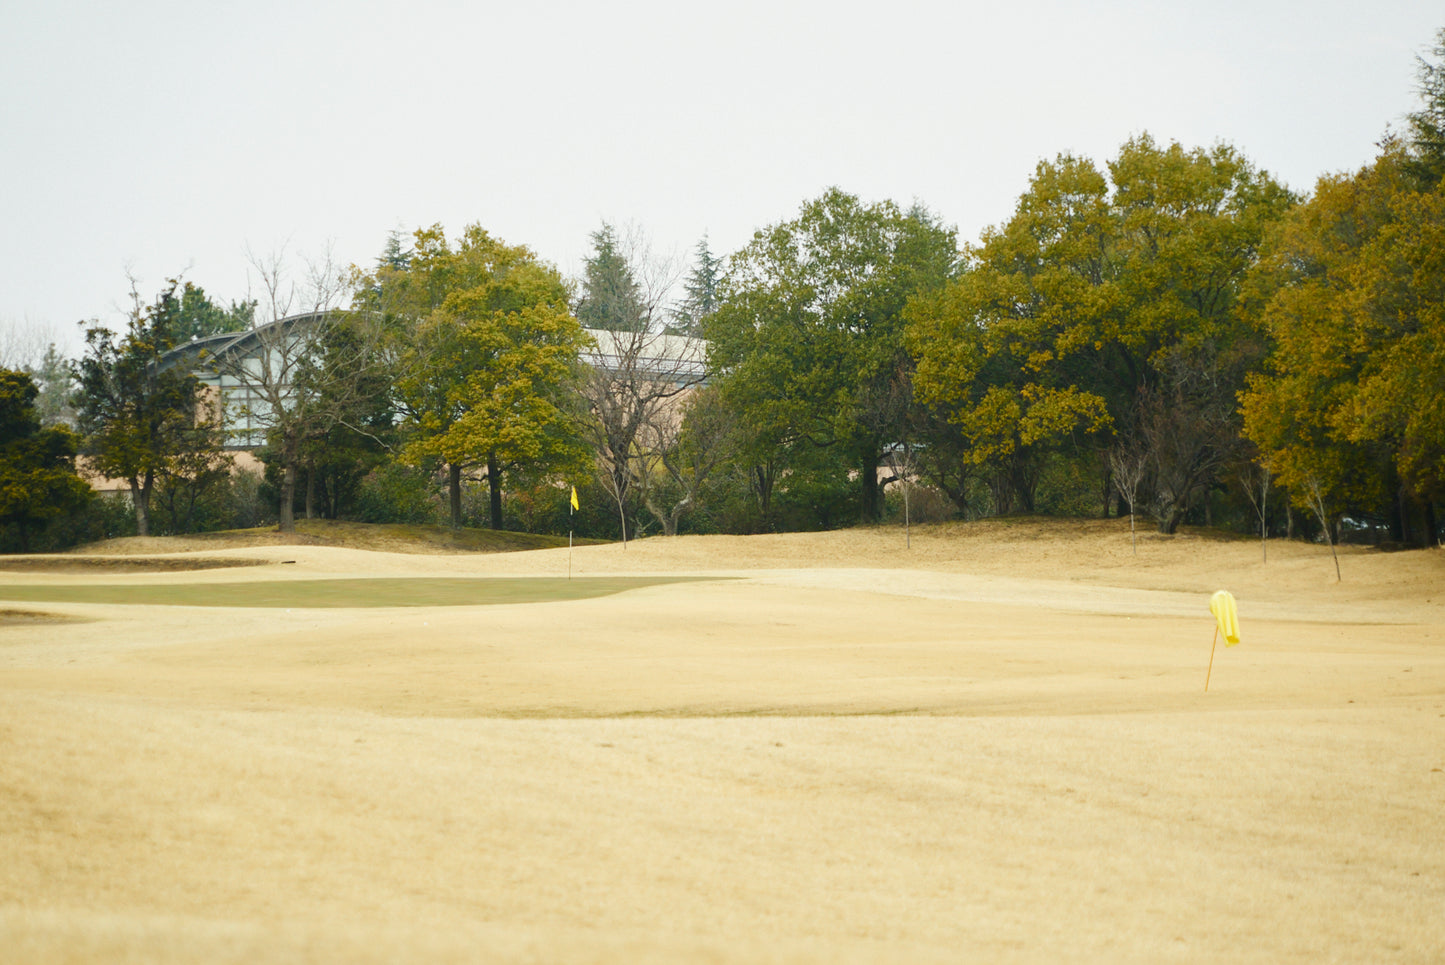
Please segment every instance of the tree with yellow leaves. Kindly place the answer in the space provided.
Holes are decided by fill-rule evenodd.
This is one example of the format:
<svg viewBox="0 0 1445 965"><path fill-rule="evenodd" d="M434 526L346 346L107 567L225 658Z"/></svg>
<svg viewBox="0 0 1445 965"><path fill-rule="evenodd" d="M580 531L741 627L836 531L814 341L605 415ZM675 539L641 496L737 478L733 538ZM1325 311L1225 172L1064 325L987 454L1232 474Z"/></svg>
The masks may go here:
<svg viewBox="0 0 1445 965"><path fill-rule="evenodd" d="M451 524L461 526L461 477L467 467L486 467L491 527L502 528L502 474L522 467L568 469L584 458L576 438L574 414L570 409L579 353L585 342L583 330L568 308L568 289L557 270L523 246L509 246L474 223L452 245L439 225L416 231L411 258L382 265L360 285L373 309L386 315L395 338L399 374L395 388L404 416L403 431L410 435L402 456L413 461L437 460L448 467Z"/></svg>

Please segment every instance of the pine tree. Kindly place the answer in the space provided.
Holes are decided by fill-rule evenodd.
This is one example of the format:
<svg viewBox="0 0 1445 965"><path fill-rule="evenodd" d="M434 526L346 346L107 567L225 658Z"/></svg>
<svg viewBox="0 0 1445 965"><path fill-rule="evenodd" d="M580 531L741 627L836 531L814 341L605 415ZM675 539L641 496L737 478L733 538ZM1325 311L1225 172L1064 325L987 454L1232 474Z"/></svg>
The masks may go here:
<svg viewBox="0 0 1445 965"><path fill-rule="evenodd" d="M34 405L39 394L33 378L25 372L0 369L0 552L28 551L32 534L49 521L78 510L91 498L90 488L77 474L75 463L77 437L65 426L43 427Z"/></svg>
<svg viewBox="0 0 1445 965"><path fill-rule="evenodd" d="M648 323L648 313L640 288L625 255L620 251L615 229L604 221L601 229L591 235L595 253L586 261L582 295L577 307L577 316L585 328L611 331L636 332L646 330Z"/></svg>
<svg viewBox="0 0 1445 965"><path fill-rule="evenodd" d="M39 392L34 405L42 426L73 425L75 420L75 412L71 397L74 387L73 373L70 362L60 353L55 344L51 343L33 373Z"/></svg>
<svg viewBox="0 0 1445 965"><path fill-rule="evenodd" d="M678 333L692 337L699 337L701 321L717 308L718 288L723 261L711 253L706 234L702 238L697 244L694 265L684 285L685 296L673 314L675 327Z"/></svg>
<svg viewBox="0 0 1445 965"><path fill-rule="evenodd" d="M404 234L398 229L394 229L389 232L383 251L377 260L377 270L388 269L403 271L409 267L414 253L412 249L405 247L403 242Z"/></svg>
<svg viewBox="0 0 1445 965"><path fill-rule="evenodd" d="M177 344L215 334L241 332L253 326L256 305L254 301L232 302L229 309L224 308L212 301L202 288L190 282L186 282L179 295L171 323L171 336Z"/></svg>
<svg viewBox="0 0 1445 965"><path fill-rule="evenodd" d="M1413 157L1409 166L1410 173L1420 180L1427 189L1445 180L1445 27L1437 32L1432 52L1437 59L1433 62L1424 58L1417 58L1418 92L1423 102L1422 109L1407 115Z"/></svg>

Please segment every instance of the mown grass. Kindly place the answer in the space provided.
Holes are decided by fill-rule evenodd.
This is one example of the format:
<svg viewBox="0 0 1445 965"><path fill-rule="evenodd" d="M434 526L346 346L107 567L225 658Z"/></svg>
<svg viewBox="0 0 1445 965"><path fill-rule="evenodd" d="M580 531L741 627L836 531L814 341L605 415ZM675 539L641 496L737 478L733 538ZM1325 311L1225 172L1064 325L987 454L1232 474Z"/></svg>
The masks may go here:
<svg viewBox="0 0 1445 965"><path fill-rule="evenodd" d="M207 584L25 586L0 585L0 600L31 602L262 608L354 608L462 606L551 602L596 598L649 586L695 581L692 577L618 577L412 578L337 579Z"/></svg>

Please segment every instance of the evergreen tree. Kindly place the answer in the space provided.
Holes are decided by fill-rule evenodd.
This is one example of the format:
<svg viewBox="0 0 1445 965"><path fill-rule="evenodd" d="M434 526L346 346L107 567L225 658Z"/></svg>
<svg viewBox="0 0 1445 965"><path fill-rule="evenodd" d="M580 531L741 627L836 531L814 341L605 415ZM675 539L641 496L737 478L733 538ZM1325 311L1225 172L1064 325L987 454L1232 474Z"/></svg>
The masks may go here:
<svg viewBox="0 0 1445 965"><path fill-rule="evenodd" d="M62 356L55 345L51 343L33 373L39 389L36 401L36 411L42 426L74 425L75 413L71 397L74 387L73 373L69 361Z"/></svg>
<svg viewBox="0 0 1445 965"><path fill-rule="evenodd" d="M77 438L66 426L43 427L34 407L38 390L31 375L18 371L0 370L0 551L27 550L34 527L81 508L92 496L90 489L78 475L74 462Z"/></svg>
<svg viewBox="0 0 1445 965"><path fill-rule="evenodd" d="M713 255L709 247L707 236L703 236L696 246L694 266L684 284L685 296L673 313L675 327L678 333L693 337L699 336L702 320L715 311L718 303L718 289L722 268L723 260Z"/></svg>
<svg viewBox="0 0 1445 965"><path fill-rule="evenodd" d="M1421 109L1407 115L1413 157L1409 169L1425 189L1431 187L1445 179L1445 27L1438 31L1432 51L1436 61L1418 58L1417 63L1418 92L1423 102Z"/></svg>
<svg viewBox="0 0 1445 965"><path fill-rule="evenodd" d="M577 317L585 328L611 331L634 332L643 331L648 327L649 313L641 290L626 256L619 250L619 242L613 227L604 221L600 230L591 234L595 254L586 260L582 295L577 306Z"/></svg>
<svg viewBox="0 0 1445 965"><path fill-rule="evenodd" d="M379 272L387 270L404 271L410 266L414 253L413 249L406 247L404 240L404 234L398 229L394 229L388 233L384 248L376 263Z"/></svg>
<svg viewBox="0 0 1445 965"><path fill-rule="evenodd" d="M87 352L76 368L79 390L76 396L79 426L87 439L97 472L129 482L139 535L149 535L150 501L157 480L169 472L175 460L182 455L194 456L198 444L218 446L213 433L208 442L198 442L196 431L202 404L200 381L190 372L166 367L161 358L173 347L181 302L175 281L150 306L142 306L137 295L127 331L122 337L96 323L86 331Z"/></svg>
<svg viewBox="0 0 1445 965"><path fill-rule="evenodd" d="M255 301L232 302L229 309L223 308L212 301L202 288L186 281L181 291L171 322L171 336L177 344L215 334L245 331L253 325L256 305Z"/></svg>

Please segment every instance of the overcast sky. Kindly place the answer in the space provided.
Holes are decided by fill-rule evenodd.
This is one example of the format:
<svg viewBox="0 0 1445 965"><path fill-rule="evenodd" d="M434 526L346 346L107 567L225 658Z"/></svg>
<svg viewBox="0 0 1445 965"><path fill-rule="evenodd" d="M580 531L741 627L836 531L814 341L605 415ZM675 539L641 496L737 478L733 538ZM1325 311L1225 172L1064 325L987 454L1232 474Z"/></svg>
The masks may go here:
<svg viewBox="0 0 1445 965"><path fill-rule="evenodd" d="M1440 2L1069 2L713 3L269 2L0 2L0 327L58 337L76 352L76 321L92 317L120 325L130 272L149 296L180 272L221 301L247 294L247 251L313 256L329 244L338 260L371 265L390 231L441 222L453 234L472 221L576 274L601 220L641 225L657 248L686 254L706 231L715 253L729 253L833 184L870 200L922 201L958 229L963 243L1007 217L1038 161L1068 150L1104 162L1137 132L1195 147L1225 140L1296 189L1308 192L1318 175L1367 164L1382 134L1416 106L1414 65L1445 20Z"/></svg>

